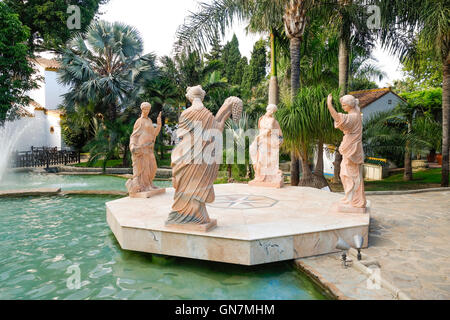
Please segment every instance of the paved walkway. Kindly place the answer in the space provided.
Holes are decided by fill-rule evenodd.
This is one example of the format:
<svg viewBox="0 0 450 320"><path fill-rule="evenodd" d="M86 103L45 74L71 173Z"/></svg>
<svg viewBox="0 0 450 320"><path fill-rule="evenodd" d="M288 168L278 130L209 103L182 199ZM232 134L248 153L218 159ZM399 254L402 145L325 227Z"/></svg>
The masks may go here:
<svg viewBox="0 0 450 320"><path fill-rule="evenodd" d="M381 276L413 299L450 299L450 191L402 195L379 195L367 196L372 203L371 222L369 236L369 248L362 251L370 258L378 260L381 266ZM338 255L329 255L319 257L300 259L301 263L315 269L328 281L332 283L347 297L365 299L389 299L389 293L385 290L367 290L367 276L358 275L355 270L345 270L341 268Z"/></svg>

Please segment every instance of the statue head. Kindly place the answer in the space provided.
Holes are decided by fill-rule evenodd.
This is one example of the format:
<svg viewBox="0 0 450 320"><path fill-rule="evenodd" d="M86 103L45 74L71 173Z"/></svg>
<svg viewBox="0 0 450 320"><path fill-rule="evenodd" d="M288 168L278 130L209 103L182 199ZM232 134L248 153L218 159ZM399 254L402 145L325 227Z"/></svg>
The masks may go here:
<svg viewBox="0 0 450 320"><path fill-rule="evenodd" d="M353 109L359 109L359 100L354 97L355 96L350 95L346 95L342 97L341 96L340 101L344 110L347 112L351 111Z"/></svg>
<svg viewBox="0 0 450 320"><path fill-rule="evenodd" d="M186 91L186 97L191 103L196 99L200 99L202 102L206 94L206 92L202 89L201 85L199 85L192 87L188 87Z"/></svg>
<svg viewBox="0 0 450 320"><path fill-rule="evenodd" d="M271 116L272 115L277 111L277 106L274 104L269 104L266 108L266 114Z"/></svg>
<svg viewBox="0 0 450 320"><path fill-rule="evenodd" d="M145 116L149 116L148 115L150 111L152 106L151 105L149 102L143 102L140 107L143 115Z"/></svg>

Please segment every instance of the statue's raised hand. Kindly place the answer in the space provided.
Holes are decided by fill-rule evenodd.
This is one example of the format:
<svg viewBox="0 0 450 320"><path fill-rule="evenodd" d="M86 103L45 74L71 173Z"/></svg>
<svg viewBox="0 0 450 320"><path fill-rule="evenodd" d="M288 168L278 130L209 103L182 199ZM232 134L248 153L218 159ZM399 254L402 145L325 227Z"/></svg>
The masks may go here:
<svg viewBox="0 0 450 320"><path fill-rule="evenodd" d="M162 113L161 111L158 115L157 120L157 124L160 125L161 123L161 119Z"/></svg>

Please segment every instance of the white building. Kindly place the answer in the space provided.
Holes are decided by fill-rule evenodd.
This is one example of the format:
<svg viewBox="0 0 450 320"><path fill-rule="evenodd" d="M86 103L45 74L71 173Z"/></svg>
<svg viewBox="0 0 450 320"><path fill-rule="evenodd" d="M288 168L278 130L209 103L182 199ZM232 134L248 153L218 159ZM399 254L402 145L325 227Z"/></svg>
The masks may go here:
<svg viewBox="0 0 450 320"><path fill-rule="evenodd" d="M33 61L39 74L43 80L39 82L39 88L26 93L32 100L30 104L19 111L20 119L16 120L14 126L17 126L17 130L22 132L21 138L14 148L19 151L25 151L30 150L31 146L38 147L56 147L59 149L66 147L62 139L60 121L62 113L57 107L64 101L62 95L68 91L68 88L58 83L57 78L57 71L59 67L59 63L54 59L38 58Z"/></svg>
<svg viewBox="0 0 450 320"><path fill-rule="evenodd" d="M394 92L390 88L385 88L365 90L350 92L348 93L359 100L359 104L363 118L363 123L373 115L378 112L392 110L404 100ZM333 163L335 158L334 155L334 146L324 146L324 173L328 175L334 175L334 167Z"/></svg>

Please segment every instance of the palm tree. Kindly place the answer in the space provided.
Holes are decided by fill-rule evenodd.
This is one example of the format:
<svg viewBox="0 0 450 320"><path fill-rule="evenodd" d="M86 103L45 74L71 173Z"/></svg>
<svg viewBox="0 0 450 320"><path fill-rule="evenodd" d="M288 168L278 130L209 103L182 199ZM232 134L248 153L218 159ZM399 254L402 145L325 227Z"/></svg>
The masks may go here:
<svg viewBox="0 0 450 320"><path fill-rule="evenodd" d="M326 108L326 98L329 91L320 85L309 87L305 86L299 89L298 93L293 101L288 95L282 95L282 101L280 109L277 113L277 117L284 136L284 141L283 148L289 150L299 156L309 159L309 156L318 144L321 148L323 143L334 139L335 132L332 119ZM310 168L309 161L302 161L302 185L306 185L318 188L322 188L328 185L321 169L320 159L318 157L318 171L313 174ZM338 96L338 92L335 92L334 96Z"/></svg>
<svg viewBox="0 0 450 320"><path fill-rule="evenodd" d="M246 134L252 122L247 113L243 112L241 117L237 123L231 120L227 120L226 124L227 132L232 134L233 141L233 145L232 150L228 149L223 149L227 156L231 154L236 155L235 150L237 147L237 153L244 152L245 154L245 162L246 174L248 178L250 177L251 167L249 160L249 142L255 137L247 137ZM235 162L235 159L227 159L227 176L229 183L232 178L232 166L231 161Z"/></svg>
<svg viewBox="0 0 450 320"><path fill-rule="evenodd" d="M376 1L381 10L382 23L386 26L390 26L392 28L383 28L380 32L380 37L383 45L391 51L399 54L401 60L408 60L414 64L414 61L419 61L417 53L417 48L426 48L433 52L435 57L441 61L443 70L442 97L442 172L441 185L446 188L449 184L449 133L450 129L449 125L450 117L450 8L447 0L380 0Z"/></svg>
<svg viewBox="0 0 450 320"><path fill-rule="evenodd" d="M433 149L439 149L440 132L441 130L440 126L429 114L417 115L416 110L413 105L403 104L398 107L393 111L379 112L371 115L369 119L365 120L363 135L363 143L365 154L370 156L383 157L387 157L390 159L398 159L403 156L405 169L403 179L407 181L413 180L413 174L411 164L411 154L421 155Z"/></svg>
<svg viewBox="0 0 450 320"><path fill-rule="evenodd" d="M285 13L283 17L284 20L285 32L290 41L291 79L291 99L294 100L300 87L300 45L307 22L306 13L306 9L307 1L299 0L291 0L289 4L286 6ZM306 146L302 146L300 153L293 151L291 153L291 185L295 186L299 185L299 155L301 159L302 167L302 179L305 180L308 176L308 172L306 154L301 152L305 150Z"/></svg>
<svg viewBox="0 0 450 320"><path fill-rule="evenodd" d="M397 160L404 156L406 141L406 135L402 134L405 127L405 123L404 119L399 120L396 116L392 117L392 111L376 112L365 120L362 140L363 142L364 152L366 156L379 157L388 157L392 160L397 159Z"/></svg>
<svg viewBox="0 0 450 320"><path fill-rule="evenodd" d="M157 70L155 64L155 57L152 53L143 55L143 41L137 30L130 26L120 23L112 23L104 21L95 21L88 28L85 34L78 34L68 42L67 48L63 49L59 74L59 79L62 84L72 87L70 91L64 95L64 105L67 110L74 110L78 107L91 103L95 103L95 111L104 114L109 121L114 122L120 112L122 107L133 102L140 92L142 82L155 76Z"/></svg>
<svg viewBox="0 0 450 320"><path fill-rule="evenodd" d="M169 78L163 77L159 77L145 83L143 89L144 93L139 97L143 100L152 103L151 117L155 121L159 113L162 112L162 123L165 123L166 116L166 112L164 112L164 106L176 106L179 96L179 92L175 85ZM158 142L159 148L160 159L164 159L164 155L165 153L163 141L164 133L164 126L162 126L160 133L157 138Z"/></svg>
<svg viewBox="0 0 450 320"><path fill-rule="evenodd" d="M100 160L102 161L103 174L106 170L107 161L118 157L119 151L120 141L120 137L117 131L112 128L113 123L104 122L94 118L93 120L94 138L92 139L86 144L85 149L89 152L90 156L88 162L89 167L94 163Z"/></svg>

